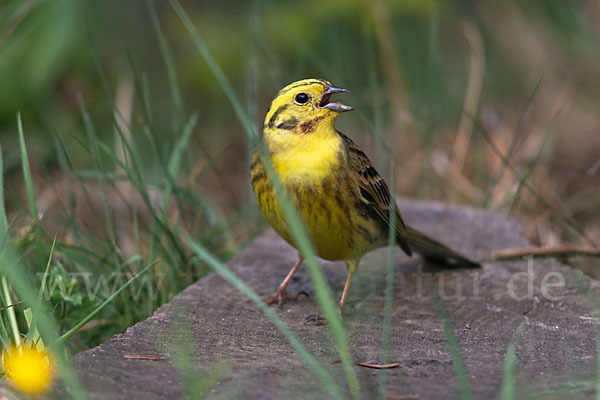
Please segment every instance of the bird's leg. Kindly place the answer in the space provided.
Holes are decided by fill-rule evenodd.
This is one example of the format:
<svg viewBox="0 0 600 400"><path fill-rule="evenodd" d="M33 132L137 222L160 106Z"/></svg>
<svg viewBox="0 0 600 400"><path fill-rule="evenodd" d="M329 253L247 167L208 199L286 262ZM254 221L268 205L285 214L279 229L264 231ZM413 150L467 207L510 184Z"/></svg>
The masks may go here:
<svg viewBox="0 0 600 400"><path fill-rule="evenodd" d="M350 285L354 274L358 267L358 261L354 260L350 260L346 262L348 272L346 281L338 307L338 311L341 313L345 303L349 290Z"/></svg>
<svg viewBox="0 0 600 400"><path fill-rule="evenodd" d="M343 307L345 303L349 290L350 285L353 277L358 267L358 260L350 260L346 262L348 274L338 307L338 312L341 316ZM311 314L305 319L304 325L325 325L327 322L323 316L319 314Z"/></svg>
<svg viewBox="0 0 600 400"><path fill-rule="evenodd" d="M266 302L270 305L276 302L280 305L284 303L283 302L284 298L289 298L291 297L286 296L286 288L294 274L300 266L303 260L300 257L298 260L281 283L278 288L274 295L268 300ZM292 296L291 298L296 299L298 296ZM305 293L302 292L298 294Z"/></svg>

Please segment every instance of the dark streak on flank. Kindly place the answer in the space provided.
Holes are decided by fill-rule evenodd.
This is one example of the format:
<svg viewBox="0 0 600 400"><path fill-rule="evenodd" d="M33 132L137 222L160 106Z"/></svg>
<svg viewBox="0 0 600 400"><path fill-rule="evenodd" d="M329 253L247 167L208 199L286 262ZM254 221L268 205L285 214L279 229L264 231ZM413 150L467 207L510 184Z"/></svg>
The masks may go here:
<svg viewBox="0 0 600 400"><path fill-rule="evenodd" d="M375 239L373 235L368 231L368 229L361 225L359 225L358 224L357 229L359 233L367 242L372 243L376 240Z"/></svg>
<svg viewBox="0 0 600 400"><path fill-rule="evenodd" d="M301 213L304 208L304 200L302 196L303 191L301 186L298 186L294 187L294 192L295 196L291 200L294 201L296 209L300 211Z"/></svg>
<svg viewBox="0 0 600 400"><path fill-rule="evenodd" d="M332 219L332 211L329 206L325 200L325 196L315 196L315 200L318 198L320 208L325 212L325 220L332 224L331 217ZM321 190L325 193L330 193L335 190L335 182L331 177L327 177L322 181L321 186Z"/></svg>
<svg viewBox="0 0 600 400"><path fill-rule="evenodd" d="M349 237L348 240L347 244L348 248L353 249L354 247L354 241L352 237Z"/></svg>
<svg viewBox="0 0 600 400"><path fill-rule="evenodd" d="M335 191L335 202L342 210L343 215L347 218L351 217L350 216L350 211L348 207L348 206L344 200L341 192L339 191Z"/></svg>
<svg viewBox="0 0 600 400"><path fill-rule="evenodd" d="M260 156L259 157L256 153L255 155L253 155L250 167L251 170L258 166L261 161Z"/></svg>
<svg viewBox="0 0 600 400"><path fill-rule="evenodd" d="M318 199L319 203L319 207L320 207L322 212L325 214L324 219L328 222L326 223L333 224L331 211L328 205L323 196L319 196Z"/></svg>
<svg viewBox="0 0 600 400"><path fill-rule="evenodd" d="M251 177L251 182L253 186L256 182L256 181L261 180L266 178L266 174L262 171L255 174Z"/></svg>
<svg viewBox="0 0 600 400"><path fill-rule="evenodd" d="M280 106L273 114L269 120L268 124L267 125L269 128L273 128L275 125L276 119L279 114L287 109L289 105L287 104L283 104L285 105Z"/></svg>
<svg viewBox="0 0 600 400"><path fill-rule="evenodd" d="M314 191L312 187L308 185L306 186L305 186L303 190L306 198L310 205L314 198ZM309 210L309 213L312 213L313 210Z"/></svg>
<svg viewBox="0 0 600 400"><path fill-rule="evenodd" d="M311 133L316 129L318 122L324 118L323 114L313 119L306 121L301 124L300 123L299 130L300 132L306 134Z"/></svg>

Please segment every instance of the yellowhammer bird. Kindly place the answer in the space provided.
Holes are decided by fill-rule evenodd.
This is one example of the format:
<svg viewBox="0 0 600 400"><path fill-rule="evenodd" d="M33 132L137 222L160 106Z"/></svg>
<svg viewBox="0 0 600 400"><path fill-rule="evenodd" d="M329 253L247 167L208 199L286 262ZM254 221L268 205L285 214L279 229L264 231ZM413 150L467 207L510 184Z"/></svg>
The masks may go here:
<svg viewBox="0 0 600 400"><path fill-rule="evenodd" d="M366 156L350 138L334 129L334 122L340 113L354 109L339 102L330 100L331 94L349 91L335 86L326 81L317 79L306 79L291 84L280 90L268 110L263 127L263 141L274 168L289 198L298 209L310 235L318 256L327 260L345 260L348 274L339 305L339 311L343 308L353 276L363 255L371 250L387 245L390 226L390 210L395 209L387 185ZM479 265L466 257L405 224L396 210L395 227L397 243L409 257L414 251L427 258L447 261L470 267ZM256 150L251 160L251 181L260 209L274 230L285 240L294 247L294 241L288 230L284 216L275 191L267 176L264 163ZM282 303L286 297L285 288L302 262L301 256L267 303Z"/></svg>

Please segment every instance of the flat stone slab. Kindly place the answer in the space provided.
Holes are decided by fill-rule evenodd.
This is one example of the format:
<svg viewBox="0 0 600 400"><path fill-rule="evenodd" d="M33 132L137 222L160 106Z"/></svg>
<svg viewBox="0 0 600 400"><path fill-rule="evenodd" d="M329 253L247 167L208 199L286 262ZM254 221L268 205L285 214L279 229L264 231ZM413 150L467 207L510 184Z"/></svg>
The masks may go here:
<svg viewBox="0 0 600 400"><path fill-rule="evenodd" d="M507 350L512 342L516 347L516 398L547 396L558 393L561 398L592 398L595 394L595 379L597 364L597 320L590 312L598 298L596 282L560 263L552 260L485 263L481 270L446 269L424 264L419 257L407 258L397 248L395 289L390 346L390 361L400 363L398 368L383 371L355 366L364 398L415 399L453 399L461 396L438 309L441 300L451 320L474 399L497 398L500 394ZM204 388L212 398L252 398L271 399L294 398L325 399L331 396L280 333L258 308L216 274L211 274L191 286L155 312L153 316L97 347L79 354L75 358L81 380L92 399L176 399L186 395L201 397L200 388ZM476 209L400 199L399 205L406 222L474 258L487 258L492 250L526 246L517 223L503 216ZM382 363L383 359L382 345L385 275L388 249L380 249L364 257L352 285L343 317L354 362ZM297 252L269 230L228 264L229 268L263 297L270 296L296 260ZM303 344L331 373L342 387L348 390L342 365L333 361L339 359L326 326L303 326L306 316L318 312L316 300L311 296L273 308ZM341 292L346 273L343 263L322 262L324 271L337 299ZM312 285L303 266L287 289L290 293L306 291L312 294ZM198 370L196 378L182 375L176 361L186 357ZM158 360L130 359L131 355L165 357ZM381 393L381 374L387 375L386 393Z"/></svg>

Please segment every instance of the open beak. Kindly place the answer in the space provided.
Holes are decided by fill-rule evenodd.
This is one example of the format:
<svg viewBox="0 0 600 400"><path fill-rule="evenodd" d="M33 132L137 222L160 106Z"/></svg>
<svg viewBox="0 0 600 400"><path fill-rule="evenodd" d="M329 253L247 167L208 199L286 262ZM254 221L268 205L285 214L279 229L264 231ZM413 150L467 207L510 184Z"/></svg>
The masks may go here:
<svg viewBox="0 0 600 400"><path fill-rule="evenodd" d="M337 112L344 112L353 110L354 108L350 106L344 104L338 101L332 102L329 101L332 94L337 93L345 92L349 92L349 90L332 86L328 86L326 91L323 94L320 102L319 103L319 107L328 109Z"/></svg>

